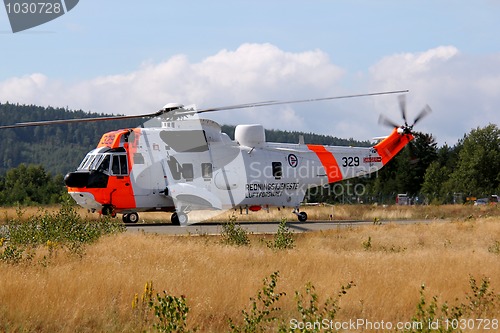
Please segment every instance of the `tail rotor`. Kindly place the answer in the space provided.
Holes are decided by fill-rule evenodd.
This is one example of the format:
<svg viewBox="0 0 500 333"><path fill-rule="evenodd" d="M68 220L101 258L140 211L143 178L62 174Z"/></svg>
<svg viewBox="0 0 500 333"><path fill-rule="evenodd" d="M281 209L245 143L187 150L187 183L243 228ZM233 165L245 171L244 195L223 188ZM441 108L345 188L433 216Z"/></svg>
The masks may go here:
<svg viewBox="0 0 500 333"><path fill-rule="evenodd" d="M401 134L411 134L416 123L417 123L430 113L433 111L427 104L415 118L412 124L408 125L407 119L406 104L406 100L405 95L401 95L397 98L399 99L399 104L402 118L404 122L404 125L399 125L382 114L379 117L378 123L382 125L387 126L393 128L398 128L398 132Z"/></svg>

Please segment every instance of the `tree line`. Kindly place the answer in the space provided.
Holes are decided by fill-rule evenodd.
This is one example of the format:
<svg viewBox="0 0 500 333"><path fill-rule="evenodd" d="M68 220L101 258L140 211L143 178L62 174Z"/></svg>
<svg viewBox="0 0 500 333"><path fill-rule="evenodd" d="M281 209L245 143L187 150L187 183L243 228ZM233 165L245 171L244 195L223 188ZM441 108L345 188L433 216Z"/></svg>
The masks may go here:
<svg viewBox="0 0 500 333"><path fill-rule="evenodd" d="M53 174L65 174L76 167L87 152L95 148L103 133L122 128L138 127L140 120L117 120L104 122L80 122L72 124L32 127L0 130L0 174L5 174L9 169L14 168L21 164L42 164L46 170ZM0 103L0 125L8 125L23 122L63 119L76 119L106 116L105 114L86 112L81 110L73 111L63 108L44 107L33 105L24 105L8 103Z"/></svg>

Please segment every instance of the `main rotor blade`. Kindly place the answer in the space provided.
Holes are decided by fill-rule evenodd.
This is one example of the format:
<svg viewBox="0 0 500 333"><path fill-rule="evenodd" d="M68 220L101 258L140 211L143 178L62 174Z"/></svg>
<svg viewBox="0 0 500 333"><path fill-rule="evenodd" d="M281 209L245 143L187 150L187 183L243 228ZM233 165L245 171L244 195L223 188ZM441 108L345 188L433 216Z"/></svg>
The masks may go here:
<svg viewBox="0 0 500 333"><path fill-rule="evenodd" d="M25 127L42 126L65 124L88 122L107 121L114 120L133 119L138 118L151 117L160 113L156 112L152 114L140 115L128 115L118 116L98 117L90 118L68 119L55 120L43 121L39 121L18 123L11 125L6 125L0 126L0 129L19 128Z"/></svg>
<svg viewBox="0 0 500 333"><path fill-rule="evenodd" d="M197 113L201 113L218 111L235 109L257 107L268 106L286 104L290 104L311 102L350 98L371 96L391 94L402 93L406 93L410 90L400 90L398 91L393 91L379 92L360 94L349 95L328 97L309 99L296 100L282 101L269 101L253 103L235 105L231 105L227 106L202 109L197 110Z"/></svg>
<svg viewBox="0 0 500 333"><path fill-rule="evenodd" d="M197 110L181 112L178 114L179 116L200 113L236 109L284 104L311 102L338 99L382 95L408 92L408 90L401 90L397 91L391 91L370 93L362 94L339 96L320 98L299 100L283 101L267 101L218 107ZM177 107L172 107L171 109L165 108L153 113L138 115L131 115L113 116L88 118L72 119L26 122L0 126L0 129L20 128L25 127L43 126L87 122L107 121L114 120L132 119L154 117L159 117L177 109Z"/></svg>
<svg viewBox="0 0 500 333"><path fill-rule="evenodd" d="M378 123L392 128L396 128L400 127L399 125L389 119L385 116L381 114L379 117L378 122Z"/></svg>
<svg viewBox="0 0 500 333"><path fill-rule="evenodd" d="M427 115L432 112L432 109L428 106L430 105L426 105L422 111L418 114L413 123L412 127L423 118Z"/></svg>
<svg viewBox="0 0 500 333"><path fill-rule="evenodd" d="M406 99L405 95L400 95L399 98L399 103L402 116L403 119L406 126L408 125L407 121L406 110Z"/></svg>

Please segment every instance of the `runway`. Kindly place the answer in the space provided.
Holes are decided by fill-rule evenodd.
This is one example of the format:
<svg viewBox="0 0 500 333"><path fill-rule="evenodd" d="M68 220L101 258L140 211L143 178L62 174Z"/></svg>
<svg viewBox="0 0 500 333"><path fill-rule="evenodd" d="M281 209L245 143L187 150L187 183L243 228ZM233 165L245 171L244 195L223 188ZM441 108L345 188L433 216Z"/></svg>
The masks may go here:
<svg viewBox="0 0 500 333"><path fill-rule="evenodd" d="M136 233L141 232L157 234L178 235L219 235L222 231L222 226L225 222L219 223L205 223L195 224L183 227L179 226L175 226L169 223L161 224L140 224L136 225L130 224L126 224L127 232L132 233ZM351 220L349 221L321 221L299 222L289 222L286 224L290 231L297 233L317 231L323 231L342 228L366 225L374 225L374 221ZM241 222L237 224L245 229L248 233L257 234L271 234L276 233L280 222ZM442 222L447 220L423 220L395 220L381 221L376 224L396 223L401 224L428 223L439 221Z"/></svg>

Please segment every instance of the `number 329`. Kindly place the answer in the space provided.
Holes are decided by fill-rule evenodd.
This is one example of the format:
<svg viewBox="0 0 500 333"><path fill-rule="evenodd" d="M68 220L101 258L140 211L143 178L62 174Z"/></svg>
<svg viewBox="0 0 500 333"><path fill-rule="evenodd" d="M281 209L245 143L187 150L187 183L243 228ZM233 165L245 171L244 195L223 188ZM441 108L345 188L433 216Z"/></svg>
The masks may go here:
<svg viewBox="0 0 500 333"><path fill-rule="evenodd" d="M358 166L360 165L360 161L359 157L342 157L342 161L343 161L342 167L353 167Z"/></svg>

